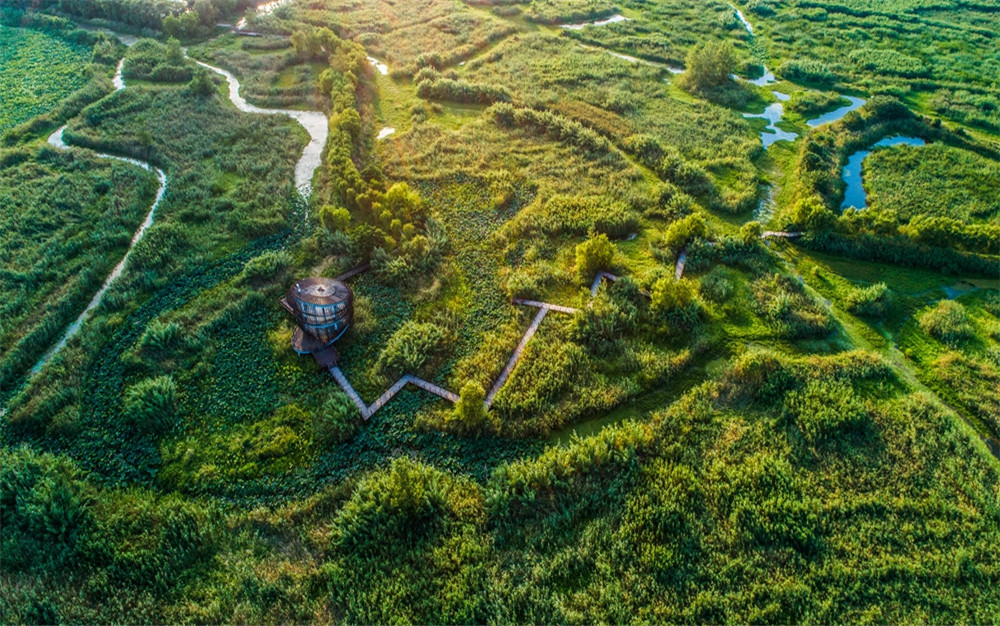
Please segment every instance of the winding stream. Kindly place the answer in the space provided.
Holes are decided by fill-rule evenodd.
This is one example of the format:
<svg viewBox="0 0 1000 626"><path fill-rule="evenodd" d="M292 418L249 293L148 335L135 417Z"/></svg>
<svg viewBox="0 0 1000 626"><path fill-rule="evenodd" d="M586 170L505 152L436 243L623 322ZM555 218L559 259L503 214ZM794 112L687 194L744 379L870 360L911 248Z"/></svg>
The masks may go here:
<svg viewBox="0 0 1000 626"><path fill-rule="evenodd" d="M842 171L842 177L846 185L844 199L841 205L841 209L852 207L860 209L866 208L867 204L866 193L863 186L862 175L863 160L870 154L872 149L902 145L917 146L925 145L924 140L916 137L894 136L885 138L875 143L868 149L860 150L850 155L847 162Z"/></svg>
<svg viewBox="0 0 1000 626"><path fill-rule="evenodd" d="M382 75L388 75L388 68L386 64L373 57L369 56L366 58L370 65L376 68L377 71Z"/></svg>
<svg viewBox="0 0 1000 626"><path fill-rule="evenodd" d="M793 141L798 137L797 133L783 130L776 125L783 117L784 111L782 102L787 101L791 96L780 92L772 91L778 101L770 104L766 107L763 113L757 114L744 113L742 117L749 118L762 118L768 121L768 125L765 130L761 132L761 140L765 148L778 141Z"/></svg>
<svg viewBox="0 0 1000 626"><path fill-rule="evenodd" d="M862 107L867 101L861 98L841 95L841 97L846 98L850 104L838 108L811 120L807 120L806 124L811 127L817 127L824 124L835 122L842 118L848 113Z"/></svg>
<svg viewBox="0 0 1000 626"><path fill-rule="evenodd" d="M100 289L96 292L86 307L67 328L57 343L44 354L31 370L32 374L39 372L55 353L61 350L71 338L75 335L94 309L99 305L110 286L123 272L132 252L154 220L155 212L162 199L166 189L167 177L163 171L145 162L130 158L103 153L94 153L97 157L125 162L155 173L159 181L159 186L152 204L145 218L133 235L128 249L123 257L106 278ZM64 125L49 136L47 142L54 147L61 149L69 149L62 136L67 126Z"/></svg>

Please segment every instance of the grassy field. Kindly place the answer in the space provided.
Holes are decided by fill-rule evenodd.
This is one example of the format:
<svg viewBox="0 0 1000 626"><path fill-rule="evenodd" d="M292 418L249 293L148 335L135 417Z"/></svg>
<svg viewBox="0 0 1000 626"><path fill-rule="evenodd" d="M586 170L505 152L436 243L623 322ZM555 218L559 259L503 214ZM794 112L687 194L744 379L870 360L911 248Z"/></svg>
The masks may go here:
<svg viewBox="0 0 1000 626"><path fill-rule="evenodd" d="M95 158L85 152L66 154L47 147L0 153L5 166L0 167L0 198L2 230L0 264L4 270L0 280L5 296L2 310L4 322L0 335L3 357L0 361L0 387L9 388L58 337L65 327L78 315L125 252L133 234L151 205L157 184L154 176L132 165Z"/></svg>
<svg viewBox="0 0 1000 626"><path fill-rule="evenodd" d="M990 222L1000 217L1000 200L992 191L1000 187L1000 163L979 156L974 153L942 145L931 145L919 150L906 147L890 150L877 150L865 161L866 185L870 204L873 208L896 212L903 221L922 214L949 217L966 222L975 221Z"/></svg>
<svg viewBox="0 0 1000 626"><path fill-rule="evenodd" d="M0 154L0 200L11 206L0 278L25 294L0 339L11 342L44 321L31 312L66 297L118 251L147 186L130 168L94 161L87 149L129 154L164 168L170 184L157 218L124 275L71 344L30 382L18 373L0 421L0 607L9 622L392 623L986 623L1000 612L998 410L1000 318L993 182L1000 157L993 122L993 5L771 0L738 5L754 27L751 37L727 2L556 0L297 0L249 23L265 37L239 37L211 26L241 12L246 4L205 0L170 24L185 41L139 42L126 54L127 87L73 113L65 136L80 149L58 154L42 145L42 129L15 134ZM365 402L372 402L405 373L462 393L458 406L408 386L366 422L330 376L289 346L294 324L278 302L295 278L336 275L366 262L371 269L349 281L356 298L352 327L337 344L342 370ZM331 130L309 199L296 195L291 180L306 134L288 118L237 113L226 98L226 86L183 59L182 44L192 57L232 70L256 105L324 111ZM876 151L865 165L870 209L838 213L846 156L892 134L919 135L927 147ZM469 399L490 388L537 311L514 300L525 297L579 309L547 315L488 412ZM782 125L800 138L763 148L756 114L779 98L789 93ZM841 105L847 92L870 100L860 111L813 130L804 121ZM757 203L771 197L760 221L807 232L797 240L762 239ZM621 13L629 20L574 30L558 27ZM765 64L780 80L760 87L737 77L758 76ZM623 278L589 293L598 269ZM140 0L109 0L107 7L134 12ZM43 255L38 232L63 246Z"/></svg>
<svg viewBox="0 0 1000 626"><path fill-rule="evenodd" d="M60 101L85 84L88 76L84 68L89 59L89 51L86 47L69 43L59 37L32 30L0 26L0 66L4 67L0 79L0 90L4 95L0 103L0 133L34 117L44 113L55 107Z"/></svg>

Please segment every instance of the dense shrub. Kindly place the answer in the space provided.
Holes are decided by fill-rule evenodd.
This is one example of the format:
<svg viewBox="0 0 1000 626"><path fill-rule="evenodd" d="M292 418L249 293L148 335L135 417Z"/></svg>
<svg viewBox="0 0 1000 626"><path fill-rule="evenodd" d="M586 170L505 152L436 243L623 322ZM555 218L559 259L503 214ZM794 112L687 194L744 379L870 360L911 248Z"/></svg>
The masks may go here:
<svg viewBox="0 0 1000 626"><path fill-rule="evenodd" d="M878 283L865 287L855 287L850 290L845 297L845 305L847 310L854 314L872 318L879 318L883 316L891 304L892 299L891 292L885 283Z"/></svg>
<svg viewBox="0 0 1000 626"><path fill-rule="evenodd" d="M456 404L454 410L445 422L446 428L464 434L478 433L491 426L488 414L484 405L485 392L482 386L473 380L469 380L461 387L459 400Z"/></svg>
<svg viewBox="0 0 1000 626"><path fill-rule="evenodd" d="M860 399L856 396L852 387L847 382L825 379L815 379L807 382L803 389L791 391L785 398L784 409L793 421L807 445L814 448L837 447L865 434L870 426L870 418Z"/></svg>
<svg viewBox="0 0 1000 626"><path fill-rule="evenodd" d="M75 466L69 461L46 454L40 454L21 448L0 450L0 525L3 529L0 539L0 568L9 572L39 568L55 574L78 558L81 542L92 529L93 490L82 480Z"/></svg>
<svg viewBox="0 0 1000 626"><path fill-rule="evenodd" d="M357 408L345 394L338 391L332 393L314 415L312 425L315 442L324 448L349 440L357 430L359 413Z"/></svg>
<svg viewBox="0 0 1000 626"><path fill-rule="evenodd" d="M777 274L769 274L753 282L751 288L755 301L755 310L770 325L782 335L791 338L817 337L828 334L832 329L832 319L827 311L819 307L806 292L802 284L788 276Z"/></svg>
<svg viewBox="0 0 1000 626"><path fill-rule="evenodd" d="M126 391L124 399L124 413L130 424L141 432L154 433L161 431L171 425L177 409L177 387L172 377L168 376L161 376L154 378L147 378L129 387Z"/></svg>
<svg viewBox="0 0 1000 626"><path fill-rule="evenodd" d="M577 279L584 284L588 284L593 281L596 274L599 270L610 269L612 265L615 253L615 248L605 233L598 233L581 243L577 245L575 252Z"/></svg>
<svg viewBox="0 0 1000 626"><path fill-rule="evenodd" d="M973 329L963 305L953 300L942 300L935 306L922 313L919 318L919 323L922 329L935 338L949 344L954 344L969 338L973 335Z"/></svg>
<svg viewBox="0 0 1000 626"><path fill-rule="evenodd" d="M776 74L787 80L802 84L811 84L825 86L830 86L836 83L838 79L837 74L823 62L815 60L789 60L782 63L776 70Z"/></svg>
<svg viewBox="0 0 1000 626"><path fill-rule="evenodd" d="M440 355L445 347L447 334L444 328L436 324L407 321L394 333L380 353L376 366L377 370L388 375L397 375L418 372L435 358Z"/></svg>
<svg viewBox="0 0 1000 626"><path fill-rule="evenodd" d="M186 82L192 79L193 73L189 63L184 59L184 55L179 42L175 39L170 39L165 45L150 39L143 39L128 49L123 68L123 75L127 78L146 80L157 82ZM209 93L214 91L214 85Z"/></svg>
<svg viewBox="0 0 1000 626"><path fill-rule="evenodd" d="M422 98L433 100L443 100L464 103L491 104L499 102L510 102L512 98L510 93L504 86L469 82L468 81L437 76L437 77L425 77L417 83L417 95Z"/></svg>

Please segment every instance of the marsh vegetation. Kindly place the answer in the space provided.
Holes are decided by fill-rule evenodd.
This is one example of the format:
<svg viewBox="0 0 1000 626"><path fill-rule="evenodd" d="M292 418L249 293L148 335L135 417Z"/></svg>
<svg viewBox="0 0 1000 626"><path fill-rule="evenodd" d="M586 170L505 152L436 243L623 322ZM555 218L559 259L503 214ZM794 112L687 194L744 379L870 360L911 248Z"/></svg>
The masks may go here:
<svg viewBox="0 0 1000 626"><path fill-rule="evenodd" d="M294 0L260 11L244 0L52 2L5 4L0 52L22 78L38 79L37 108L0 107L0 409L0 608L10 623L103 622L565 623L570 622L990 622L1000 610L999 540L1000 319L997 181L1000 158L992 42L1000 33L988 5L779 1L727 2L562 0ZM355 320L337 344L341 372L367 404L407 373L457 393L455 404L410 386L366 421L327 371L291 350L294 323L277 302L297 277L337 275L366 264L352 279ZM138 158L164 170L170 181L155 221L81 330L34 376L29 367L83 308L123 251L156 190L155 176L95 152ZM845 209L844 165L863 150L865 208ZM490 389L540 311L515 298L567 307L538 324L503 386ZM894 135L920 138L922 146L871 147ZM322 140L296 122L305 115L323 125ZM96 28L130 32L129 49ZM64 124L66 150L44 142ZM116 66L127 87L113 89Z"/></svg>

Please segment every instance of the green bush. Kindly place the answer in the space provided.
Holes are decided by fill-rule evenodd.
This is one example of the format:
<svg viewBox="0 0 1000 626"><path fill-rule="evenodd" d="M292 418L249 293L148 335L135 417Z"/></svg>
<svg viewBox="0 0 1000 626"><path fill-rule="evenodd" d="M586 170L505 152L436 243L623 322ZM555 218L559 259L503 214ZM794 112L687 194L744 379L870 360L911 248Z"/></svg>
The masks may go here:
<svg viewBox="0 0 1000 626"><path fill-rule="evenodd" d="M615 248L605 233L599 233L592 236L587 240L577 245L575 250L577 279L583 284L590 284L594 279L598 271L611 268L615 253Z"/></svg>
<svg viewBox="0 0 1000 626"><path fill-rule="evenodd" d="M58 574L61 567L74 562L78 557L81 542L92 529L93 523L91 508L94 494L88 484L83 481L74 465L65 459L20 448L0 450L0 527L4 528L0 536L0 569L9 572L39 568L46 570L51 574Z"/></svg>
<svg viewBox="0 0 1000 626"><path fill-rule="evenodd" d="M919 318L919 323L922 329L933 337L943 342L954 345L973 336L973 328L969 322L967 314L963 305L953 300L941 300L937 305L921 314Z"/></svg>
<svg viewBox="0 0 1000 626"><path fill-rule="evenodd" d="M446 426L451 430L464 434L481 432L490 425L489 418L484 404L485 392L482 386L473 380L469 380L461 387L459 400L456 404L454 410L446 421Z"/></svg>
<svg viewBox="0 0 1000 626"><path fill-rule="evenodd" d="M814 448L835 447L848 443L855 438L865 435L870 425L870 417L862 402L855 394L853 389L848 383L833 379L814 379L807 382L803 389L791 391L785 398L784 409L792 419L807 445Z"/></svg>
<svg viewBox="0 0 1000 626"><path fill-rule="evenodd" d="M446 346L447 330L436 324L407 321L394 333L380 353L376 366L377 370L385 375L397 375L409 373L417 373L441 354Z"/></svg>
<svg viewBox="0 0 1000 626"><path fill-rule="evenodd" d="M883 316L891 305L892 297L891 291L885 283L878 283L865 287L856 287L851 289L845 297L845 306L848 311L854 314L872 318L879 318Z"/></svg>
<svg viewBox="0 0 1000 626"><path fill-rule="evenodd" d="M357 408L346 394L336 391L330 395L313 417L313 433L315 442L323 448L349 440L357 430L359 413Z"/></svg>
<svg viewBox="0 0 1000 626"><path fill-rule="evenodd" d="M175 382L171 376L161 376L154 378L147 378L129 387L125 392L123 412L130 424L137 428L140 432L151 433L160 432L171 425L177 409L177 390Z"/></svg>
<svg viewBox="0 0 1000 626"><path fill-rule="evenodd" d="M700 280L700 293L709 301L721 304L728 300L734 294L734 288L726 273L725 269L716 266Z"/></svg>

